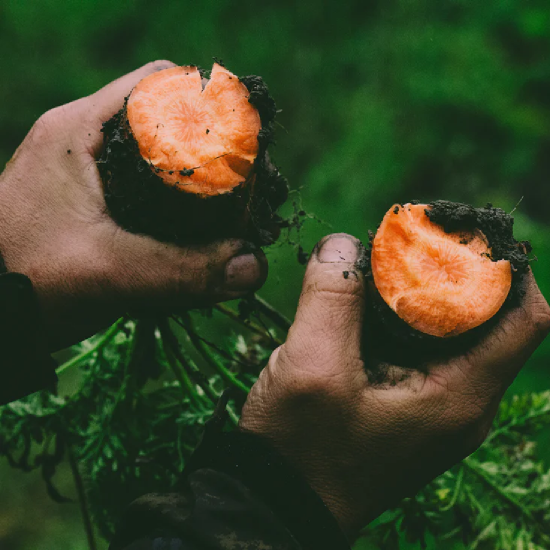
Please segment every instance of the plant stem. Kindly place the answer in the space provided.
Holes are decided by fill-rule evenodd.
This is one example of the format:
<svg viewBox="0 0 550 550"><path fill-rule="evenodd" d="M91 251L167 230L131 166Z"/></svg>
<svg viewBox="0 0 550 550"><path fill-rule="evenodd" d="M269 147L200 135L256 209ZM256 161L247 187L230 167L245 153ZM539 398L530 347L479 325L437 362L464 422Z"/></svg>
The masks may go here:
<svg viewBox="0 0 550 550"><path fill-rule="evenodd" d="M170 349L165 349L164 351L172 371L184 392L189 396L192 402L197 408L202 409L203 405L185 370L181 367L174 357Z"/></svg>
<svg viewBox="0 0 550 550"><path fill-rule="evenodd" d="M190 340L193 345L201 355L207 364L215 370L225 382L233 386L246 394L250 391L249 387L235 377L236 376L223 366L213 355L200 339L195 332L192 325L191 319L188 317L186 321L186 332Z"/></svg>
<svg viewBox="0 0 550 550"><path fill-rule="evenodd" d="M104 333L90 349L86 350L67 361L56 369L56 374L59 375L83 362L89 358L95 353L99 351L104 347L115 337L119 330L126 320L123 316L110 327Z"/></svg>
<svg viewBox="0 0 550 550"><path fill-rule="evenodd" d="M475 474L500 496L504 500L516 508L529 520L533 521L534 519L529 509L528 509L514 497L508 494L487 474L481 469L476 461L470 458L465 458L462 463L465 467Z"/></svg>
<svg viewBox="0 0 550 550"><path fill-rule="evenodd" d="M447 511L451 509L455 505L461 490L464 474L464 469L465 468L461 467L458 474L453 493L450 503L446 506L441 509L443 511Z"/></svg>
<svg viewBox="0 0 550 550"><path fill-rule="evenodd" d="M168 321L165 319L159 323L159 326L163 339L167 344L163 346L163 350L172 371L179 383L182 389L190 398L194 405L200 409L204 408L201 400L183 365L180 365L168 344L170 339L169 335L171 332L168 325Z"/></svg>
<svg viewBox="0 0 550 550"><path fill-rule="evenodd" d="M254 299L259 307L259 311L276 324L280 328L286 332L290 329L292 323L288 318L281 313L273 306L260 297L259 295L255 294Z"/></svg>
<svg viewBox="0 0 550 550"><path fill-rule="evenodd" d="M97 547L93 530L93 526L89 512L87 502L84 486L77 462L70 446L68 446L68 457L74 481L84 526L88 543L89 550L97 550Z"/></svg>
<svg viewBox="0 0 550 550"><path fill-rule="evenodd" d="M229 405L227 405L226 409L230 420L235 427L238 427L239 419L238 415L231 409Z"/></svg>
<svg viewBox="0 0 550 550"><path fill-rule="evenodd" d="M497 437L511 430L516 427L520 426L532 420L546 416L550 416L550 410L537 411L537 412L512 419L509 423L496 429L492 432L490 434L484 443L485 445L492 441Z"/></svg>
<svg viewBox="0 0 550 550"><path fill-rule="evenodd" d="M238 323L255 334L259 336L267 343L271 346L276 347L280 346L283 342L279 339L273 336L263 329L263 328L249 320L242 319L238 314L229 307L223 304L219 304L214 307L217 310L228 317L233 321Z"/></svg>
<svg viewBox="0 0 550 550"><path fill-rule="evenodd" d="M206 345L217 352L219 355L248 369L255 366L249 361L246 362L235 358L229 353L224 350L217 345L196 333L197 338L198 338ZM172 320L183 329L186 329L186 326L176 317L172 317Z"/></svg>
<svg viewBox="0 0 550 550"><path fill-rule="evenodd" d="M205 393L210 399L214 406L217 402L219 397L210 386L209 386L205 377L194 363L190 357L186 356L174 333L170 330L168 334L163 334L163 339L165 339L171 347L173 354L183 366L189 368L192 374L189 375L194 376L198 379L194 382L201 387ZM226 409L230 420L236 428L239 422L239 417L228 405ZM185 329L187 338L191 341L189 330L178 322L179 326ZM194 336L200 339L200 337L193 331Z"/></svg>
<svg viewBox="0 0 550 550"><path fill-rule="evenodd" d="M190 357L185 355L175 335L170 328L167 321L165 326L160 330L163 338L163 342L165 341L176 359L194 383L196 385L200 387L213 404L217 402L218 397L212 388L209 386L205 377L194 363Z"/></svg>

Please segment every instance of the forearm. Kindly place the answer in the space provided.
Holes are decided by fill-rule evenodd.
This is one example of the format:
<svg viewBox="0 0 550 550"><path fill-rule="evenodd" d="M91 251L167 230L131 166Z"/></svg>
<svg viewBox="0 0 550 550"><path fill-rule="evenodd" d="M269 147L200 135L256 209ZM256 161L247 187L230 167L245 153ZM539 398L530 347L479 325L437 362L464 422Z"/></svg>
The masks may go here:
<svg viewBox="0 0 550 550"><path fill-rule="evenodd" d="M349 546L336 521L322 501L299 474L262 439L256 436L240 432L222 433L219 426L213 427L211 423L199 448L192 458L177 493L160 495L147 495L136 501L127 510L110 550L147 550L155 548L188 548L192 549L269 548L275 550L348 550Z"/></svg>
<svg viewBox="0 0 550 550"><path fill-rule="evenodd" d="M146 550L160 548L189 548L194 550L211 549L243 548L271 548L275 550L300 550L300 546L284 525L260 499L239 481L223 473L208 469L201 469L189 476L187 488L171 494L149 494L135 501L127 511L124 524L119 530L109 550Z"/></svg>

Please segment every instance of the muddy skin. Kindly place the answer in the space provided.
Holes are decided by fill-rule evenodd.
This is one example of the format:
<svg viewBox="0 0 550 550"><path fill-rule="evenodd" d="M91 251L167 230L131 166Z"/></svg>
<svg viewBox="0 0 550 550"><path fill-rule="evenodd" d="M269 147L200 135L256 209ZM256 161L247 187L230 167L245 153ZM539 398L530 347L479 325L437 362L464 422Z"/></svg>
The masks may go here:
<svg viewBox="0 0 550 550"><path fill-rule="evenodd" d="M480 229L485 235L492 250L492 260L497 261L502 259L509 260L512 266L512 286L508 297L500 311L492 318L481 326L457 336L446 338L440 338L423 333L414 329L404 321L387 305L378 292L374 284L370 263L371 247L375 234L369 231L369 247L365 256L358 267L366 276L369 289L369 296L365 316L365 344L364 355L367 359L367 369L372 381L381 383L385 378L383 364L391 364L403 367L424 370L428 361L448 359L454 355L460 355L467 349L478 342L497 324L502 314L518 304L524 292L524 275L529 267L530 244L526 241L520 242L513 237L513 217L501 210L489 204L482 208L475 208L469 205L444 201L436 201L429 204L430 209L426 209L426 214L432 222L441 225L446 232L465 232L464 245L468 242L466 234L474 229Z"/></svg>
<svg viewBox="0 0 550 550"><path fill-rule="evenodd" d="M258 136L259 148L251 176L229 193L211 197L200 197L166 185L158 173L141 155L127 119L126 107L129 95L122 109L103 125L104 147L98 166L103 181L105 199L109 213L118 224L128 231L150 235L162 241L180 244L207 242L223 238L243 238L259 246L272 244L279 237L281 220L276 211L286 201L288 194L288 182L270 161L267 148L273 141L276 106L263 80L257 76L248 76L240 79L250 91L249 101L258 109L262 126ZM182 177L190 175L193 171L191 167L180 172ZM203 71L201 75L210 76Z"/></svg>

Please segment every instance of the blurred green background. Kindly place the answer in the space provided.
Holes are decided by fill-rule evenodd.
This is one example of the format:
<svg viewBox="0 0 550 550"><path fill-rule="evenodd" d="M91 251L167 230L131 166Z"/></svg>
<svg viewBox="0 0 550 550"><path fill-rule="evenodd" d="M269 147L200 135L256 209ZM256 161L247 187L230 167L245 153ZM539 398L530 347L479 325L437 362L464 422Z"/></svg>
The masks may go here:
<svg viewBox="0 0 550 550"><path fill-rule="evenodd" d="M296 190L300 188L304 209L317 216L304 226L300 240L307 251L325 233L345 231L364 239L393 202L444 198L482 205L489 201L509 211L523 198L515 213L517 238L531 240L539 260L533 267L543 292L550 298L550 24L550 0L505 0L482 2L467 0L347 0L343 2L222 0L183 1L41 0L0 0L1 87L0 92L0 165L4 166L35 120L48 109L89 94L119 76L159 57L208 67L214 55L224 60L230 70L240 75L259 74L265 78L280 108L278 139L273 156ZM76 503L59 505L49 501L39 475L16 473L0 463L0 546L3 550L84 549L86 544ZM296 261L296 250L284 245L268 251L272 273L263 295L292 317L303 271ZM550 388L550 342L545 343L514 384L512 393ZM57 481L66 494L75 494L69 476L61 471ZM540 440L545 455L550 459L550 438Z"/></svg>

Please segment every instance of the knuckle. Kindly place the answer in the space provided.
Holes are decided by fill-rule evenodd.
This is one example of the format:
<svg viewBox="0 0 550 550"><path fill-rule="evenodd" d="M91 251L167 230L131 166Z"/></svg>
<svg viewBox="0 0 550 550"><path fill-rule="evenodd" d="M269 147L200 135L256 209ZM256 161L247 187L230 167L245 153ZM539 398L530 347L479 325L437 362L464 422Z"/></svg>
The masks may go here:
<svg viewBox="0 0 550 550"><path fill-rule="evenodd" d="M350 314L352 310L362 310L362 304L364 292L363 286L358 278L350 273L347 279L343 275L342 270L332 270L313 281L306 287L301 300L304 306L316 304L310 309L317 315L323 315L327 322L333 323L333 315L340 317L346 317Z"/></svg>
<svg viewBox="0 0 550 550"><path fill-rule="evenodd" d="M199 295L214 293L217 287L217 283L216 279L210 271L203 264L198 261L191 261L184 252L179 259L173 278L175 286L175 291L177 295L186 295L190 294Z"/></svg>
<svg viewBox="0 0 550 550"><path fill-rule="evenodd" d="M57 117L57 108L50 110L43 114L39 118L32 127L30 135L32 139L42 143L43 139L47 139L54 129Z"/></svg>
<svg viewBox="0 0 550 550"><path fill-rule="evenodd" d="M63 123L65 118L70 112L73 104L66 104L50 109L40 117L39 121L43 125L47 127L56 127Z"/></svg>
<svg viewBox="0 0 550 550"><path fill-rule="evenodd" d="M545 337L549 333L550 329L550 307L545 299L541 295L539 300L536 304L534 309L531 315L533 325L537 336L541 337Z"/></svg>
<svg viewBox="0 0 550 550"><path fill-rule="evenodd" d="M358 284L356 280L345 280L341 272L335 275L331 276L330 280L320 282L315 285L313 289L314 295L327 303L342 306L341 297L346 297L356 301L362 293L362 287ZM344 279L343 283L340 279Z"/></svg>
<svg viewBox="0 0 550 550"><path fill-rule="evenodd" d="M317 354L303 353L298 357L285 354L284 347L279 355L282 362L287 364L285 371L288 375L285 383L287 397L293 400L298 400L302 402L317 402L328 403L338 401L346 401L350 386L344 371L334 370L330 361Z"/></svg>
<svg viewBox="0 0 550 550"><path fill-rule="evenodd" d="M530 327L535 337L543 337L547 335L550 330L550 307L547 301L538 287L533 277L527 280L526 286L525 295L519 308L521 321Z"/></svg>
<svg viewBox="0 0 550 550"><path fill-rule="evenodd" d="M68 116L70 115L72 108L68 105L63 105L49 110L39 117L39 118L32 127L30 134L32 141L38 144L51 143L52 138L58 131L63 129Z"/></svg>

